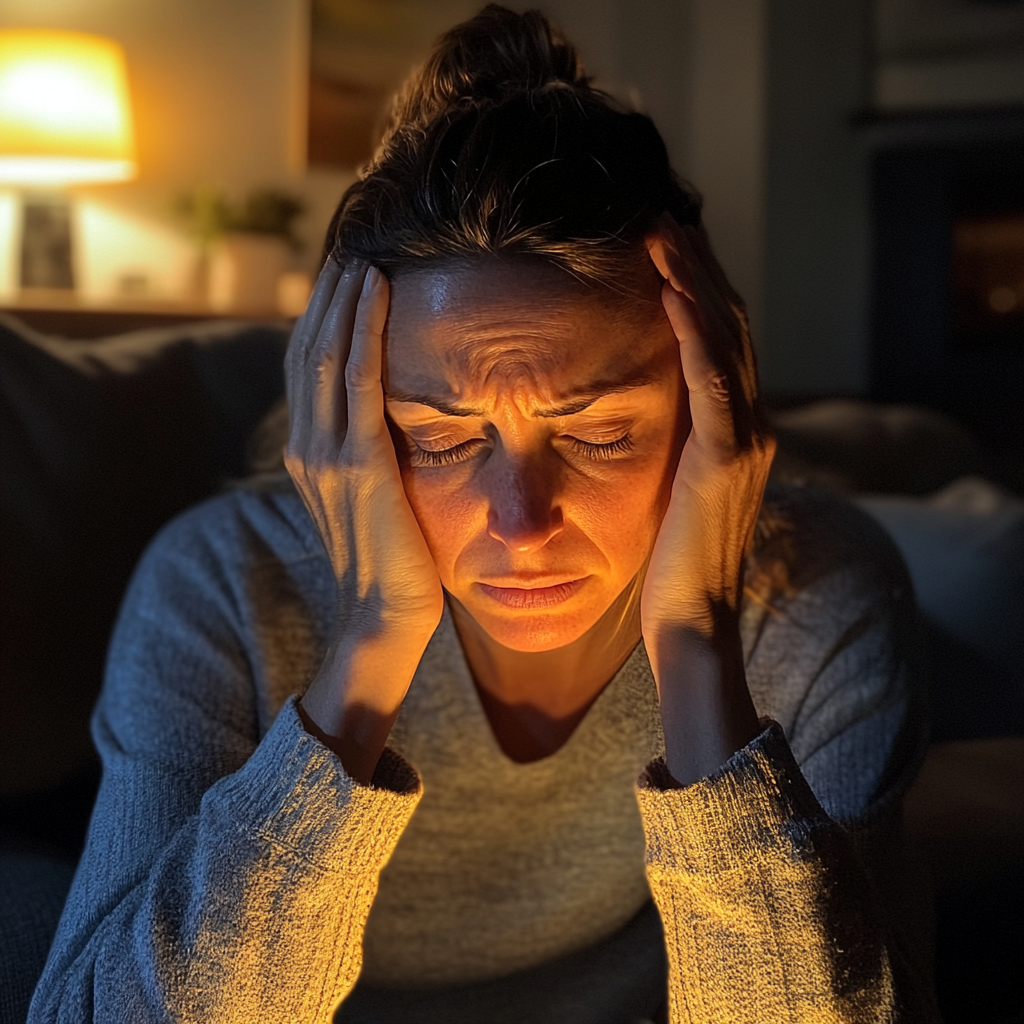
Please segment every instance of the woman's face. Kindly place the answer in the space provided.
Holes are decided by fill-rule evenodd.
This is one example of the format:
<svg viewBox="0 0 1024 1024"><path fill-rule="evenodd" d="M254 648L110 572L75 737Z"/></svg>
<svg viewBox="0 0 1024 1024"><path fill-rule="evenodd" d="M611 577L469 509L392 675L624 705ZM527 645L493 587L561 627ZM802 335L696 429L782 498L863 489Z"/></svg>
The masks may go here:
<svg viewBox="0 0 1024 1024"><path fill-rule="evenodd" d="M652 264L645 302L598 298L554 267L493 262L401 276L393 284L386 343L385 391L406 492L435 561L443 586L494 640L517 651L543 651L570 644L596 624L641 571L654 544L689 421L676 339L660 304L660 280Z"/></svg>

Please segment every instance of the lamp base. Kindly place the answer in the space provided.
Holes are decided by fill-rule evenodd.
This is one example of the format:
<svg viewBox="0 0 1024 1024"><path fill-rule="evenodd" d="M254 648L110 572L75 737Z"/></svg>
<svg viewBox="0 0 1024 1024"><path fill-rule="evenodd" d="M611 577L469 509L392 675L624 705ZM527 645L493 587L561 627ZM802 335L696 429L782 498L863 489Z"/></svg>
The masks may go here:
<svg viewBox="0 0 1024 1024"><path fill-rule="evenodd" d="M70 290L74 288L70 207L67 199L61 195L48 196L25 196L23 203L23 222L21 242L21 285L22 289L33 288L62 289Z"/></svg>

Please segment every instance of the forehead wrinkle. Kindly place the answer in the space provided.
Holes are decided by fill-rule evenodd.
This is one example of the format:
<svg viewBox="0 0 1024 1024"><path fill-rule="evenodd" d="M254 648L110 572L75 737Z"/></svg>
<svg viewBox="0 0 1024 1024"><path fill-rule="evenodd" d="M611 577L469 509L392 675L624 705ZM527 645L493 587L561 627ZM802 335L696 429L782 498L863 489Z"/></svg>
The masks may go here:
<svg viewBox="0 0 1024 1024"><path fill-rule="evenodd" d="M492 339L483 340L466 337L448 346L443 355L450 382L463 381L468 390L489 390L512 386L521 386L526 379L538 390L543 375L557 371L560 359L558 344L550 339L536 338L534 345L520 337L516 341Z"/></svg>
<svg viewBox="0 0 1024 1024"><path fill-rule="evenodd" d="M466 336L448 342L442 350L435 351L431 366L425 362L408 382L413 388L401 387L388 380L387 397L394 401L413 402L431 407L446 415L487 418L504 396L536 417L557 418L579 413L601 398L631 391L660 382L663 353L650 352L640 359L636 351L616 365L601 359L576 367L577 377L568 379L562 368L560 346L545 338L542 344L516 344L490 339L485 342Z"/></svg>
<svg viewBox="0 0 1024 1024"><path fill-rule="evenodd" d="M656 355L645 342L649 335L648 315L634 304L613 303L569 292L548 280L521 280L502 274L463 273L431 275L396 282L385 347L385 389L390 400L419 402L445 414L488 417L486 409L501 400L528 401L533 416L571 415L604 395L639 386L641 376L659 378ZM666 318L658 294L654 294L662 320Z"/></svg>
<svg viewBox="0 0 1024 1024"><path fill-rule="evenodd" d="M557 418L574 415L585 410L601 398L633 391L659 383L659 376L641 367L637 372L614 379L597 379L559 391L551 396L559 405L547 408L538 407L538 403L520 386L511 388L511 400L522 408L532 407L533 415L542 418ZM391 401L421 404L432 408L445 415L457 417L487 417L488 409L459 403L461 393L453 389L449 393L456 398L454 402L433 393L392 390L385 396ZM492 397L492 402L497 405L497 400Z"/></svg>
<svg viewBox="0 0 1024 1024"><path fill-rule="evenodd" d="M473 411L479 414L486 410L485 415L489 415L508 402L525 414L536 412L538 406L546 405L554 396L552 384L543 380L543 371L539 375L537 367L514 357L502 357L474 367L474 373L448 383L452 393L458 394L460 401L453 407L461 410L474 407Z"/></svg>

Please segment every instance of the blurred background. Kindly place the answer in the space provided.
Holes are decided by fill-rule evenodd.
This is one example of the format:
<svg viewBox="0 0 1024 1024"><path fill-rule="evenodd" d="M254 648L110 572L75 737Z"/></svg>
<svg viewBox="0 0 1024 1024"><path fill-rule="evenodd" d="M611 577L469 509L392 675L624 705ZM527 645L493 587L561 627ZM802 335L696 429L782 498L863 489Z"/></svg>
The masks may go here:
<svg viewBox="0 0 1024 1024"><path fill-rule="evenodd" d="M934 743L908 802L908 820L937 885L939 991L950 1024L1024 1022L1019 972L1024 861L1024 303L1024 0L549 0L538 4L575 41L598 84L653 115L678 169L705 196L705 220L720 260L749 307L764 389L780 440L776 477L837 488L887 527L908 562L923 612ZM0 914L45 860L65 886L82 841L99 773L87 730L111 626L134 561L162 522L253 468L253 432L280 400L282 350L316 276L324 232L338 199L372 151L386 99L439 33L481 6L467 0L2 0L0 21ZM0 927L0 990L26 1006L34 978L3 973L29 940ZM10 874L8 849L37 857Z"/></svg>
<svg viewBox="0 0 1024 1024"><path fill-rule="evenodd" d="M1021 411L1024 242L1021 141L1024 100L1024 3L1007 0L549 0L543 8L570 33L601 83L650 111L663 131L678 170L705 194L708 226L723 263L750 307L766 391L785 399L837 394L917 401L954 412L999 448L1024 446L1024 415ZM284 268L314 275L325 224L340 193L373 147L373 130L387 96L440 30L473 12L475 2L441 0L4 0L0 26L71 29L111 37L124 47L134 119L137 172L131 182L73 187L75 286L80 302L95 305L209 302L209 254L218 225L209 208L218 198L240 206L255 192L272 190L301 202ZM12 304L19 296L19 195L8 188L0 193L0 300ZM302 285L295 281L283 311L295 306ZM182 200L199 207L199 216L182 216Z"/></svg>

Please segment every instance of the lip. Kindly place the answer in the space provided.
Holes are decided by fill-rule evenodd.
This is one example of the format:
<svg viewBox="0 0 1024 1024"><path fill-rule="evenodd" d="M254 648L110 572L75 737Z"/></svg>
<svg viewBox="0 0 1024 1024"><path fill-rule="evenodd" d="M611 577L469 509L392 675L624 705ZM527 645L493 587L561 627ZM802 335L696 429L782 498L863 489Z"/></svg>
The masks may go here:
<svg viewBox="0 0 1024 1024"><path fill-rule="evenodd" d="M544 586L526 587L504 587L480 582L476 584L484 594L506 607L517 609L541 609L553 607L569 600L580 590L586 577Z"/></svg>

